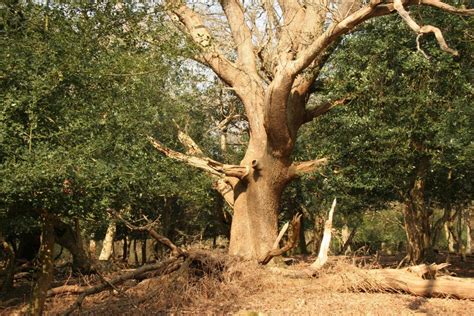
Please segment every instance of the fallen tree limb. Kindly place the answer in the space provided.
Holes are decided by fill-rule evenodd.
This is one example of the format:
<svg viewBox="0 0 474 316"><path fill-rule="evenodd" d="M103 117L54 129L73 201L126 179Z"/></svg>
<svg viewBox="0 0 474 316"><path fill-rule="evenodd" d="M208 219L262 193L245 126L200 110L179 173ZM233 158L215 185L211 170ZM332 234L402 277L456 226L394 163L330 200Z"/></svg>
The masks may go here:
<svg viewBox="0 0 474 316"><path fill-rule="evenodd" d="M369 281L371 285L376 287L378 291L398 291L418 296L429 297L451 297L461 299L465 299L474 300L474 281L466 282L462 279L450 277L439 277L435 279L423 279L405 269L400 270L394 269L380 269L376 270L367 270L366 272L369 279L362 282L357 287L363 288Z"/></svg>
<svg viewBox="0 0 474 316"><path fill-rule="evenodd" d="M95 294L120 284L127 280L135 278L144 273L155 270L161 270L164 275L172 272L179 268L184 261L184 258L172 258L163 262L146 265L107 281L94 286L74 288L76 287L64 286L49 290L48 292L48 296L56 295L66 293L80 294L75 303L68 308L64 313L64 315L70 315L75 310L80 307L87 296ZM179 264L175 263L179 262Z"/></svg>

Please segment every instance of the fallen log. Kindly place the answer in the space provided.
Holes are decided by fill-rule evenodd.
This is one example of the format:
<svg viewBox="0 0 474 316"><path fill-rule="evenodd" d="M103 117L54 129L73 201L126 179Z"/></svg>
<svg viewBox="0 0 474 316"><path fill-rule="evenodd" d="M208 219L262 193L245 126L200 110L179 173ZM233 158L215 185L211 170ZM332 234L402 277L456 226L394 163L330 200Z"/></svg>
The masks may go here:
<svg viewBox="0 0 474 316"><path fill-rule="evenodd" d="M396 269L379 269L377 270L366 270L368 279L363 281L358 287L361 288L368 285L367 282L369 282L371 287L375 287L374 289L379 291L400 292L425 297L450 297L454 298L474 300L474 279L469 280L458 278L441 276L433 279L423 279L416 275L405 269L400 270Z"/></svg>

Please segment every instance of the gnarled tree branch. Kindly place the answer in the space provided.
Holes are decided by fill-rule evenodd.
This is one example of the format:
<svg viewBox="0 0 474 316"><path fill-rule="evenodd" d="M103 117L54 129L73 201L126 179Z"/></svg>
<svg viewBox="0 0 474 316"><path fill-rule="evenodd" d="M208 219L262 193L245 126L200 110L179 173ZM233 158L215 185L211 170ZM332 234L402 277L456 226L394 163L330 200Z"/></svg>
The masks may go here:
<svg viewBox="0 0 474 316"><path fill-rule="evenodd" d="M287 243L281 248L277 248L279 242L283 235L285 231L288 226L288 224L285 225L281 231L274 245L274 249L269 251L264 258L260 259L258 263L265 265L274 257L279 256L296 247L298 240L301 227L301 214L296 214L293 218L290 224L290 230Z"/></svg>
<svg viewBox="0 0 474 316"><path fill-rule="evenodd" d="M456 56L460 55L456 50L452 49L448 46L440 29L431 25L419 26L415 21L409 14L405 9L403 5L401 0L394 0L394 7L398 13L411 29L420 35L429 33L433 33L435 36L441 49L444 51ZM421 50L421 49L418 44L418 49ZM418 38L416 42L418 43Z"/></svg>
<svg viewBox="0 0 474 316"><path fill-rule="evenodd" d="M201 54L195 57L196 60L207 65L225 82L231 86L236 86L238 81L244 80L241 76L245 74L233 63L224 56L212 37L209 31L204 24L200 15L191 9L182 2L178 0L167 0L166 2L170 13L176 16L184 26L183 30L193 41L197 45L201 48Z"/></svg>

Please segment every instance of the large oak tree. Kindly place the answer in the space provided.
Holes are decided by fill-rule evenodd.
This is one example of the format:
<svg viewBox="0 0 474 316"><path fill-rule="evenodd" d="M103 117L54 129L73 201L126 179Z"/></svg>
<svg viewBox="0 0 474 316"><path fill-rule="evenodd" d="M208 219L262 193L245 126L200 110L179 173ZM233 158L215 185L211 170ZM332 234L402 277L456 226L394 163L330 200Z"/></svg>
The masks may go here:
<svg viewBox="0 0 474 316"><path fill-rule="evenodd" d="M335 106L345 103L348 98L329 100L308 107L308 100L314 89L321 69L343 36L367 20L384 15L398 14L418 36L433 33L443 51L456 56L457 51L448 46L440 29L431 25L420 26L407 11L411 6L430 6L452 14L473 15L474 9L453 6L438 0L351 1L329 0L265 0L247 3L236 0L220 0L218 7L212 6L208 9L198 6L191 6L182 1L168 0L165 7L176 24L194 43L199 49L194 59L212 69L218 77L234 91L244 105L249 127L249 141L245 155L239 165L228 165L205 157L192 141L184 139L190 149L186 155L164 147L158 141L151 139L155 147L167 155L207 171L218 180L216 187L234 210L229 253L247 258L260 259L270 250L277 236L277 223L281 193L288 183L303 173L316 171L325 162L324 158L302 162L293 161L292 154L300 127L327 112ZM228 30L231 36L226 36L221 30Z"/></svg>

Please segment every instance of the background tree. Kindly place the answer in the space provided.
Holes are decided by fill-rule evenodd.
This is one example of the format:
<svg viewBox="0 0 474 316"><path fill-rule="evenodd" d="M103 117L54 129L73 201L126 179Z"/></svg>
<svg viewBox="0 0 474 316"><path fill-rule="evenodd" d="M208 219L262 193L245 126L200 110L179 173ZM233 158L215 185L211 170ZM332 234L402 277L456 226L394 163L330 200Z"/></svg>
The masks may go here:
<svg viewBox="0 0 474 316"><path fill-rule="evenodd" d="M326 98L351 95L351 104L338 107L313 126L304 131L304 139L315 139L315 147L331 158L331 165L335 174L326 181L326 189L334 185L339 193L359 202L363 208L382 206L384 202L398 201L404 204L403 212L410 260L415 263L431 258L433 246L443 222L448 219L454 205L467 205L472 195L472 135L470 128L474 117L470 100L472 96L472 45L468 32L462 30L472 22L453 17L440 15L432 10L423 10L419 12L429 24L448 25L446 35L458 43L457 47L463 54L455 59L438 51L434 40L424 41L422 45L430 60L416 50L417 43L407 32L406 26L393 17L371 23L347 39L328 62L324 75L324 85L328 87ZM435 218L433 208L442 208L446 213L440 218ZM352 204L342 198L342 204ZM385 34L383 39L378 37L381 33Z"/></svg>

